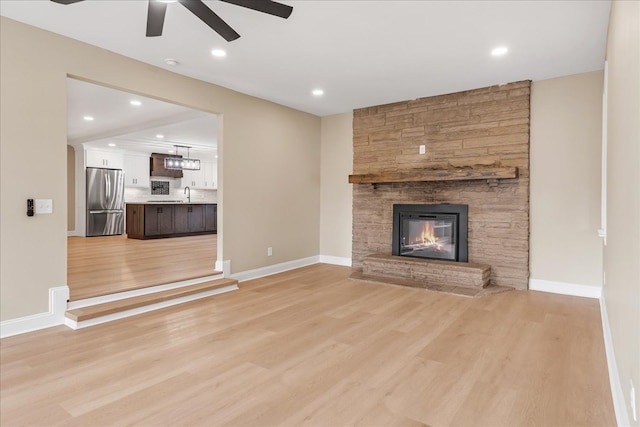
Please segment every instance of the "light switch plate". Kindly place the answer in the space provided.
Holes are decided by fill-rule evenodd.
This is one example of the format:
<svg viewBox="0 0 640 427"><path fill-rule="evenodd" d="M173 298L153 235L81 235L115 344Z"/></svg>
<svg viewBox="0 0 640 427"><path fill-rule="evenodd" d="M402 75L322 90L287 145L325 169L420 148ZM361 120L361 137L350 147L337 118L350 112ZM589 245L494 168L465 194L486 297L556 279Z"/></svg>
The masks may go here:
<svg viewBox="0 0 640 427"><path fill-rule="evenodd" d="M35 214L52 214L52 199L35 199Z"/></svg>
<svg viewBox="0 0 640 427"><path fill-rule="evenodd" d="M419 148L419 154L425 154L426 152L426 146L424 145L420 145Z"/></svg>

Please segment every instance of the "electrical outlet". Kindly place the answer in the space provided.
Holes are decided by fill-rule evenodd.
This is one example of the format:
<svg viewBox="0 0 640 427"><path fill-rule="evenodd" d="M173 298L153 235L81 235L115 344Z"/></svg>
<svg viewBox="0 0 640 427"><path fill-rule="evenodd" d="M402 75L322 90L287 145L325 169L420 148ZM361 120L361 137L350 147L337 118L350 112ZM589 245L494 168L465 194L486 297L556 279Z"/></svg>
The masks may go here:
<svg viewBox="0 0 640 427"><path fill-rule="evenodd" d="M273 247L268 247L267 250L267 254L268 256L272 256L273 253L272 248Z"/></svg>
<svg viewBox="0 0 640 427"><path fill-rule="evenodd" d="M631 380L630 378L630 389L629 393L630 397L630 403L632 415L634 422L638 421L636 404L636 400L635 389L632 378Z"/></svg>
<svg viewBox="0 0 640 427"><path fill-rule="evenodd" d="M426 152L426 146L424 145L420 145L419 148L419 154L425 154Z"/></svg>

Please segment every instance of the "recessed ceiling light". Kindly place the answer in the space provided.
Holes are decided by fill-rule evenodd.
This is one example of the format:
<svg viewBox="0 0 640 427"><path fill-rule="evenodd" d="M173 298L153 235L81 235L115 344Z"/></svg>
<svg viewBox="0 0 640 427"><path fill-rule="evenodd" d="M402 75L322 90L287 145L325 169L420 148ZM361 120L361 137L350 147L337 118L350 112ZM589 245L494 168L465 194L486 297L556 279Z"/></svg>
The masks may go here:
<svg viewBox="0 0 640 427"><path fill-rule="evenodd" d="M94 119L94 117L90 116L85 116L82 118L86 121L93 121Z"/></svg>
<svg viewBox="0 0 640 427"><path fill-rule="evenodd" d="M168 153L172 154L176 151L173 150L168 150Z"/></svg>
<svg viewBox="0 0 640 427"><path fill-rule="evenodd" d="M313 95L316 96L322 96L324 93L325 92L321 89L314 89L312 92Z"/></svg>
<svg viewBox="0 0 640 427"><path fill-rule="evenodd" d="M136 106L141 106L142 104L142 102L138 100L131 100L130 103L131 105Z"/></svg>
<svg viewBox="0 0 640 427"><path fill-rule="evenodd" d="M499 46L501 47L497 47L492 50L491 53L494 56L500 56L504 55L508 52L508 48L504 46Z"/></svg>
<svg viewBox="0 0 640 427"><path fill-rule="evenodd" d="M109 143L108 146L113 147L117 146L116 145L115 143Z"/></svg>
<svg viewBox="0 0 640 427"><path fill-rule="evenodd" d="M179 62L177 60L169 58L168 58L164 60L167 65L171 66L175 66L179 65Z"/></svg>
<svg viewBox="0 0 640 427"><path fill-rule="evenodd" d="M165 138L163 137L165 136L161 134L157 134L156 137L156 138L161 139Z"/></svg>
<svg viewBox="0 0 640 427"><path fill-rule="evenodd" d="M224 57L228 54L222 49L213 49L211 52L212 55L216 57Z"/></svg>

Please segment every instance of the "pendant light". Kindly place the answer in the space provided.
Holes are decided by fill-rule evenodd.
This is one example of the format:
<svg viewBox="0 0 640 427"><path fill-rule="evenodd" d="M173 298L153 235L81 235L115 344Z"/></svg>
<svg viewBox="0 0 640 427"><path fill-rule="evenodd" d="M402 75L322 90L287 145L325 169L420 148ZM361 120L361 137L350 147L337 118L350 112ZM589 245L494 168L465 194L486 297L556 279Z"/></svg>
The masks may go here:
<svg viewBox="0 0 640 427"><path fill-rule="evenodd" d="M200 170L200 160L190 158L190 146L174 145L176 153L176 157L166 157L164 160L164 165L165 169L172 170ZM178 155L179 148L187 148L187 157L185 158Z"/></svg>

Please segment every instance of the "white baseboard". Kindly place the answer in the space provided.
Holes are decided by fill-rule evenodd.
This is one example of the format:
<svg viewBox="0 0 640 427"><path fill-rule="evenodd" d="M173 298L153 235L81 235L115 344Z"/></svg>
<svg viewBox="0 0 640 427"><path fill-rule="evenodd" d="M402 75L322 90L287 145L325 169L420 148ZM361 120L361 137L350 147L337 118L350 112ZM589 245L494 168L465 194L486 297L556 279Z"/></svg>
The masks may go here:
<svg viewBox="0 0 640 427"><path fill-rule="evenodd" d="M3 338L64 324L64 315L67 308L67 301L69 297L69 288L65 286L49 288L49 311L45 313L40 313L23 317L0 322L0 338Z"/></svg>
<svg viewBox="0 0 640 427"><path fill-rule="evenodd" d="M559 294L591 298L600 299L602 292L601 286L593 286L560 282L551 281L536 279L529 279L529 290L539 291Z"/></svg>
<svg viewBox="0 0 640 427"><path fill-rule="evenodd" d="M298 268L319 263L319 256L313 256L311 257L303 258L269 266L259 268L242 272L231 274L229 278L235 279L241 282L248 280L255 279L279 273Z"/></svg>
<svg viewBox="0 0 640 427"><path fill-rule="evenodd" d="M350 258L344 257L340 257L325 255L320 255L319 258L319 262L322 263L337 265L352 267L352 259Z"/></svg>
<svg viewBox="0 0 640 427"><path fill-rule="evenodd" d="M195 300L232 291L237 290L239 286L235 285L232 285L178 298L136 308L84 321L78 322L65 317L64 320L64 324L74 330L96 325L107 322L116 320L151 311L160 309Z"/></svg>
<svg viewBox="0 0 640 427"><path fill-rule="evenodd" d="M216 271L221 271L223 275L225 278L229 277L231 270L231 261L229 260L216 260L215 265L215 267L214 267Z"/></svg>
<svg viewBox="0 0 640 427"><path fill-rule="evenodd" d="M600 299L600 303L603 333L608 369L612 397L617 425L621 427L626 426L630 426L631 424L625 401L623 388L620 379L614 349L606 307L605 299L602 295Z"/></svg>

